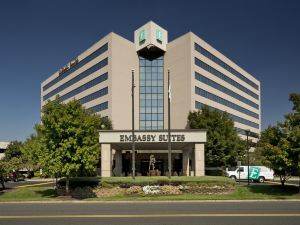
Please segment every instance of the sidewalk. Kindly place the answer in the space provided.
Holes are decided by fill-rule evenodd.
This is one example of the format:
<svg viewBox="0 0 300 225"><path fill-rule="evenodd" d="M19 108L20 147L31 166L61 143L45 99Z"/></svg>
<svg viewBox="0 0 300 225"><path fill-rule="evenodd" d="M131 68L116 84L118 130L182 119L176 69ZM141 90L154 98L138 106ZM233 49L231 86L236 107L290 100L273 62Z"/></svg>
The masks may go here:
<svg viewBox="0 0 300 225"><path fill-rule="evenodd" d="M48 182L52 181L55 182L55 179L53 178L33 178L31 179L25 179L25 181L30 182Z"/></svg>

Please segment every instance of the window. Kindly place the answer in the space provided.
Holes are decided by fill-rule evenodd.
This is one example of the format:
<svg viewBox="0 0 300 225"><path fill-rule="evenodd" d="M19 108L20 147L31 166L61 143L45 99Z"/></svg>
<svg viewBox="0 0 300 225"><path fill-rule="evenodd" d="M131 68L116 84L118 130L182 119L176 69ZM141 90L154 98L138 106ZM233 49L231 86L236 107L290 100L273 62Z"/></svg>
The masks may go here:
<svg viewBox="0 0 300 225"><path fill-rule="evenodd" d="M106 58L83 72L78 75L60 86L55 89L44 96L43 97L43 101L44 101L53 96L57 94L61 91L74 84L86 77L90 75L98 70L99 70L108 64L108 58Z"/></svg>
<svg viewBox="0 0 300 225"><path fill-rule="evenodd" d="M211 53L196 43L195 44L195 50L199 52L201 54L208 58L212 61L214 62L228 71L251 86L256 89L259 90L259 88L257 84L256 84L252 81L247 78L243 75L227 64Z"/></svg>
<svg viewBox="0 0 300 225"><path fill-rule="evenodd" d="M91 94L84 97L80 99L79 100L81 104L84 104L91 101L101 97L107 94L108 94L108 87L106 87L102 89Z"/></svg>
<svg viewBox="0 0 300 225"><path fill-rule="evenodd" d="M259 129L259 124L256 123L245 119L229 113L228 114L231 118L233 121L244 124L248 126L250 126L254 128ZM195 108L198 109L203 109L201 108L205 105L204 104L197 101L195 103ZM211 109L213 110L222 111L220 110L210 106L207 106ZM238 130L238 133L241 133L241 130ZM257 133L255 137L259 136ZM237 127L236 129L238 129Z"/></svg>
<svg viewBox="0 0 300 225"><path fill-rule="evenodd" d="M88 111L92 113L96 113L104 110L108 108L108 102L105 102L100 104L87 109Z"/></svg>
<svg viewBox="0 0 300 225"><path fill-rule="evenodd" d="M202 61L195 57L195 65L199 66L201 68L214 75L226 82L234 86L242 91L246 93L254 98L259 99L259 96L253 92L227 76Z"/></svg>
<svg viewBox="0 0 300 225"><path fill-rule="evenodd" d="M238 168L238 172L244 172L244 168L243 167L239 167L241 168Z"/></svg>
<svg viewBox="0 0 300 225"><path fill-rule="evenodd" d="M259 105L240 95L225 87L206 77L196 72L195 73L195 78L200 81L210 86L235 98L249 105L250 106L254 107L255 109L259 109Z"/></svg>
<svg viewBox="0 0 300 225"><path fill-rule="evenodd" d="M90 81L79 87L60 97L61 101L65 101L65 100L74 96L86 90L87 90L92 87L108 79L108 73L106 73Z"/></svg>
<svg viewBox="0 0 300 225"><path fill-rule="evenodd" d="M43 91L47 90L49 88L60 81L66 77L70 74L72 73L86 64L95 58L102 54L108 50L108 43L106 43L98 49L85 58L83 59L77 64L72 67L68 70L58 76L58 77L51 81L43 87Z"/></svg>
<svg viewBox="0 0 300 225"><path fill-rule="evenodd" d="M163 117L164 113L163 106L163 56L152 60L139 56L140 68L140 120L140 129L152 130L163 129Z"/></svg>
<svg viewBox="0 0 300 225"><path fill-rule="evenodd" d="M259 115L258 114L253 112L227 100L220 97L202 89L197 87L195 87L195 93L201 96L216 102L243 113L257 119L259 119Z"/></svg>

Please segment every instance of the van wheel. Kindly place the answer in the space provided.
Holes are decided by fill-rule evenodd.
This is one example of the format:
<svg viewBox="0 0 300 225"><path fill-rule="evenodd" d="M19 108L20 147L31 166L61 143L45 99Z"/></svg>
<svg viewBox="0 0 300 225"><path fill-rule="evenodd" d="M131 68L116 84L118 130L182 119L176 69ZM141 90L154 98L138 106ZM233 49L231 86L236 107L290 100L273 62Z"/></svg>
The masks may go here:
<svg viewBox="0 0 300 225"><path fill-rule="evenodd" d="M233 180L236 180L236 176L233 175L229 177Z"/></svg>
<svg viewBox="0 0 300 225"><path fill-rule="evenodd" d="M264 183L265 179L265 178L261 176L260 178L259 176L258 182L260 183Z"/></svg>

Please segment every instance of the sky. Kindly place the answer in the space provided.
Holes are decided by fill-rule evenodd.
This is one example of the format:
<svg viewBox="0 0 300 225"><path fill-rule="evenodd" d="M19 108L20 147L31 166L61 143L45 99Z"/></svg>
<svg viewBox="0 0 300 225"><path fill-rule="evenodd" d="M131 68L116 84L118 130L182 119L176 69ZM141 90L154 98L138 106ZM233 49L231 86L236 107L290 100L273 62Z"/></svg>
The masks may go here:
<svg viewBox="0 0 300 225"><path fill-rule="evenodd" d="M261 81L262 129L283 120L283 115L292 111L292 106L288 99L291 92L300 92L300 1L294 0L248 0L211 0L207 1L197 0L172 1L164 0L139 1L133 0L110 0L102 1L84 0L80 1L52 0L47 1L19 0L0 0L0 141L24 140L34 131L33 126L40 121L40 88L41 82L97 41L112 31L132 41L134 30L151 20L157 23L168 31L170 40L192 31L230 59Z"/></svg>

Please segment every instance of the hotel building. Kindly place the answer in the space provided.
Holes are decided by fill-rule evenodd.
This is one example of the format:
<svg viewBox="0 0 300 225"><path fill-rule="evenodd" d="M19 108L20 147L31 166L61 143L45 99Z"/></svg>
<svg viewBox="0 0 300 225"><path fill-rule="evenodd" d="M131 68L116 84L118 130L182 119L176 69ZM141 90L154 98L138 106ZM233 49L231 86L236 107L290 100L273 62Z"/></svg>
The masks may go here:
<svg viewBox="0 0 300 225"><path fill-rule="evenodd" d="M131 164L131 151L130 137L123 144L120 137L125 138L130 134L132 123L131 90L132 70L134 70L135 84L135 106L134 110L135 126L138 135L143 135L137 144L136 173L142 175L146 175L150 154L154 154L161 174L167 174L167 142L147 141L147 135L164 135L168 125L168 88L167 71L170 70L171 92L171 125L172 131L179 135L186 133L185 141L176 140L172 145L172 170L178 174L189 175L204 175L204 144L206 140L206 131L197 131L199 140L194 140L196 131L186 130L188 111L201 109L202 105L208 105L210 108L228 112L240 136L245 139L245 130L250 130L250 138L256 143L261 127L260 82L254 77L193 33L189 32L171 41L168 41L168 31L151 21L134 31L134 42L133 42L111 32L52 75L41 84L41 106L58 95L64 103L76 98L88 109L95 113L109 117L112 121L114 131L100 133L100 141L102 145L101 168L101 176L126 175ZM116 140L112 135L119 135ZM101 138L106 136L107 140Z"/></svg>

